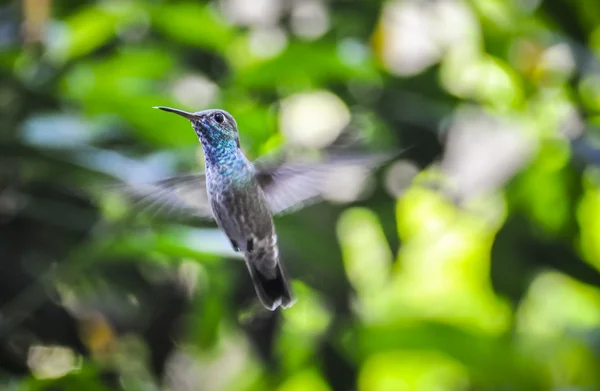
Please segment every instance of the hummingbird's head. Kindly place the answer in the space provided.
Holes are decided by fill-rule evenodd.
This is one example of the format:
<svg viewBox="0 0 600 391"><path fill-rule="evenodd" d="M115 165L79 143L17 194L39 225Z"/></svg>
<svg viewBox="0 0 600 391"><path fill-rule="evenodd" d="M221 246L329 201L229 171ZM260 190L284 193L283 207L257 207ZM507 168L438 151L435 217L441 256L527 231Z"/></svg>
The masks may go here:
<svg viewBox="0 0 600 391"><path fill-rule="evenodd" d="M200 111L192 113L177 109L162 106L158 106L154 108L177 114L189 120L193 127L203 146L218 147L226 147L231 146L240 147L237 126L236 122L232 115L225 111L220 109L212 109Z"/></svg>

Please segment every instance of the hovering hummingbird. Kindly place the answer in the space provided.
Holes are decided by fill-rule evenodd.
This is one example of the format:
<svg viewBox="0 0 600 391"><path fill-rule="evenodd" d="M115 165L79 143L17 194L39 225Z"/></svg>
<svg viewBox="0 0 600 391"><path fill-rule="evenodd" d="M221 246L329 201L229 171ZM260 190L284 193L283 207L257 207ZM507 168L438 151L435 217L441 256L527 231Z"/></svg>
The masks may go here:
<svg viewBox="0 0 600 391"><path fill-rule="evenodd" d="M359 157L335 159L319 164L265 166L259 162L253 163L246 158L241 149L236 121L228 112L218 109L212 109L192 113L158 105L157 109L177 114L189 120L203 147L205 159L205 173L180 176L163 180L144 188L139 188L134 191L153 202L168 206L172 210L184 211L200 217L214 218L220 228L227 236L234 250L242 253L259 299L266 308L273 311L278 307L289 308L294 302L279 256L276 233L272 215L293 209L319 197L323 191L324 182L330 179L331 169L344 164L363 166L374 166L390 157Z"/></svg>

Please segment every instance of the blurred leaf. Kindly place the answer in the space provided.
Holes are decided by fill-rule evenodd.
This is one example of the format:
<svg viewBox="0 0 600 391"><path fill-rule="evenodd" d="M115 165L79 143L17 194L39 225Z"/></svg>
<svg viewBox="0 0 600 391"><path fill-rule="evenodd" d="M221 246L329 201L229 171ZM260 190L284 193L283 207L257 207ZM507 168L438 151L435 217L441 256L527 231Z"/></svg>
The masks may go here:
<svg viewBox="0 0 600 391"><path fill-rule="evenodd" d="M545 382L540 373L539 368L532 360L522 356L514 347L505 340L468 333L456 328L442 324L430 323L416 323L411 325L399 326L392 325L382 326L360 327L352 337L347 339L346 348L350 348L349 344L358 343L361 360L365 360L376 353L398 350L409 351L439 351L461 362L467 370L474 386L497 388L509 387L522 390L544 389Z"/></svg>
<svg viewBox="0 0 600 391"><path fill-rule="evenodd" d="M250 62L244 67L244 59L232 58L232 64L237 70L234 81L247 88L286 88L292 90L304 89L317 86L326 83L340 82L350 80L373 80L377 74L372 61L356 65L347 64L340 58L337 47L332 43L326 42L310 43L292 42L283 53L270 60Z"/></svg>
<svg viewBox="0 0 600 391"><path fill-rule="evenodd" d="M533 161L528 169L519 176L515 183L514 193L515 203L526 211L532 220L536 222L546 234L555 235L565 233L571 222L570 218L573 202L570 198L570 190L573 180L569 171L565 167L568 161L570 152L568 146L563 142L558 142L550 140L541 144L537 159Z"/></svg>
<svg viewBox="0 0 600 391"><path fill-rule="evenodd" d="M218 344L224 316L224 308L222 304L225 299L225 294L227 287L227 283L217 268L207 268L202 270L200 283L198 289L196 300L196 305L190 320L190 327L193 343L202 349L210 350Z"/></svg>
<svg viewBox="0 0 600 391"><path fill-rule="evenodd" d="M562 274L554 272L544 272L537 276L531 284L529 290L518 311L518 327L521 332L530 334L542 339L547 336L564 337L570 330L585 329L600 327L600 292L597 288L583 284Z"/></svg>
<svg viewBox="0 0 600 391"><path fill-rule="evenodd" d="M463 390L468 388L468 377L464 368L454 360L434 351L392 351L374 355L369 358L361 370L359 385L360 391L382 391L394 389L419 390L433 389L438 390Z"/></svg>
<svg viewBox="0 0 600 391"><path fill-rule="evenodd" d="M330 391L330 388L320 374L314 369L307 369L297 373L285 381L281 386L276 389L279 391L302 391L306 390L323 391Z"/></svg>
<svg viewBox="0 0 600 391"><path fill-rule="evenodd" d="M82 8L82 10L72 15L65 21L68 30L67 34L67 58L72 59L87 54L109 41L115 34L115 27L119 19L117 15L105 8L94 6Z"/></svg>
<svg viewBox="0 0 600 391"><path fill-rule="evenodd" d="M228 45L235 36L235 32L213 8L212 6L200 4L193 2L180 2L176 3L169 3L159 6L152 7L152 18L154 26L170 38L174 40L185 44L197 46L213 50L222 53L226 50Z"/></svg>
<svg viewBox="0 0 600 391"><path fill-rule="evenodd" d="M292 290L295 296L296 302L292 307L285 311L281 332L277 347L278 353L284 370L290 373L310 363L314 358L318 345L318 341L325 333L331 322L332 316L329 310L325 306L319 294L302 283L294 282Z"/></svg>
<svg viewBox="0 0 600 391"><path fill-rule="evenodd" d="M202 241L197 241L203 236L177 229L167 231L122 234L115 237L105 237L93 243L88 247L84 247L73 253L73 259L88 262L96 261L111 257L122 259L139 257L154 262L167 259L187 258L203 262L213 263L219 259L215 252L214 244L207 250L202 249ZM207 243L214 242L214 238L206 235L203 241ZM176 261L169 261L171 265Z"/></svg>
<svg viewBox="0 0 600 391"><path fill-rule="evenodd" d="M189 130L189 124L179 118L151 108L157 105L176 105L162 94L162 79L174 66L174 61L164 51L150 48L137 48L118 53L101 62L81 63L64 77L63 86L66 96L81 103L88 115L117 114L130 125L130 129L146 140L161 145L183 145L195 142L195 135Z"/></svg>
<svg viewBox="0 0 600 391"><path fill-rule="evenodd" d="M61 378L53 380L40 380L33 378L25 383L28 391L42 391L54 389L58 389L66 391L76 391L84 389L91 391L109 391L109 388L104 386L99 382L97 368L85 365L81 370L69 374Z"/></svg>
<svg viewBox="0 0 600 391"><path fill-rule="evenodd" d="M588 0L556 1L451 0L427 4L400 0L306 1L263 0L181 1L102 0L76 3L43 0L28 2L27 13L52 7L43 15L45 30L32 42L22 41L23 33L39 29L41 19L23 18L20 1L0 5L0 122L5 133L0 139L0 303L17 303L18 316L1 315L16 326L13 334L0 336L0 369L22 389L101 390L103 381L112 389L295 390L519 390L598 389L598 290L592 270L600 264L600 180L594 124L599 123L600 3ZM195 111L211 104L230 111L238 121L243 152L251 159L280 148L290 137L282 130L288 98L307 92L309 104L323 105L314 91L331 91L345 110L331 110L352 147L414 145L401 164L374 177L372 197L356 201L354 208L322 203L276 220L279 248L297 295L297 304L272 318L257 316L254 307L245 312L235 300L255 301L242 260L221 230L188 227L148 216L104 197L95 183L99 174L142 181L203 165L198 139L184 119L151 109L160 104ZM107 375L96 356L58 380L28 378L29 341L38 346L61 346L79 352L86 341L96 352L118 344ZM453 138L460 124L476 130L490 125L473 115L463 124L455 120L466 105L499 120L498 131L516 122L532 156L499 180L486 161L500 165L519 148L473 133ZM327 115L311 108L294 119L303 137L316 132ZM69 187L75 184L105 201L102 209ZM489 189L477 198L454 197L457 188ZM107 323L86 329L85 319L99 311ZM453 152L461 157L460 176L447 168ZM419 169L412 186L394 186ZM187 320L186 334L179 331L178 322ZM340 175L340 181L356 182L358 178ZM590 265L580 263L578 252Z"/></svg>
<svg viewBox="0 0 600 391"><path fill-rule="evenodd" d="M349 280L360 295L368 294L381 289L388 281L392 262L392 256L376 216L370 210L354 208L347 211L341 216L338 225L338 234L342 250L346 272Z"/></svg>

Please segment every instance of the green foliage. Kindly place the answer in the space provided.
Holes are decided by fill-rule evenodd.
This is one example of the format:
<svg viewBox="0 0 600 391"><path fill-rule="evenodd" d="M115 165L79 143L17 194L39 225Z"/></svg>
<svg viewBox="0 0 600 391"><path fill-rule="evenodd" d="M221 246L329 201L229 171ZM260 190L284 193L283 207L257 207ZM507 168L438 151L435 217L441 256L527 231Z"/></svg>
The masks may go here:
<svg viewBox="0 0 600 391"><path fill-rule="evenodd" d="M600 270L600 206L596 130L600 116L600 6L592 1L442 0L423 3L400 0L298 1L262 0L257 11L239 1L90 1L70 5L32 0L40 15L25 6L20 20L14 4L0 6L0 30L16 32L0 40L0 258L0 370L7 389L48 390L158 389L161 382L172 389L241 390L567 390L599 390ZM389 169L375 175L371 195L349 206L324 203L276 219L282 258L293 281L297 304L275 315L258 309L242 262L212 223L151 220L112 198L104 180L156 180L178 171L201 170L202 156L195 135L182 119L151 108L160 104L190 110L222 107L236 116L243 148L251 158L275 151L295 137L307 142L290 150L310 154L311 126L327 123L333 133L342 115L327 107L295 107L292 124L281 115L288 97L325 91L337 94L351 118L343 133L364 141L365 148L414 146ZM80 337L90 356L62 371L51 366L65 357L32 361L31 346L68 346L82 355L75 340ZM58 314L42 318L44 303L58 303L74 314L76 328L57 324ZM26 371L20 372L12 366L23 341ZM27 31L38 23L43 27L41 37ZM22 43L16 30L32 35ZM38 285L51 292L39 299Z"/></svg>

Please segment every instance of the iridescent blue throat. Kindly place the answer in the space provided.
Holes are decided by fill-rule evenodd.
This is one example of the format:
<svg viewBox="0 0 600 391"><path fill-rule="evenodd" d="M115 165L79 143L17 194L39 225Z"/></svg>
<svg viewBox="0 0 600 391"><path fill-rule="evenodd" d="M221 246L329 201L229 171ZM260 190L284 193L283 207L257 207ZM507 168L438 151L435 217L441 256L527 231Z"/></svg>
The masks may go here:
<svg viewBox="0 0 600 391"><path fill-rule="evenodd" d="M239 140L235 135L227 134L222 130L214 127L202 128L199 126L194 126L194 129L198 136L203 147L207 168L213 169L225 175L230 175L234 176L241 171L248 166L248 162L239 147Z"/></svg>

